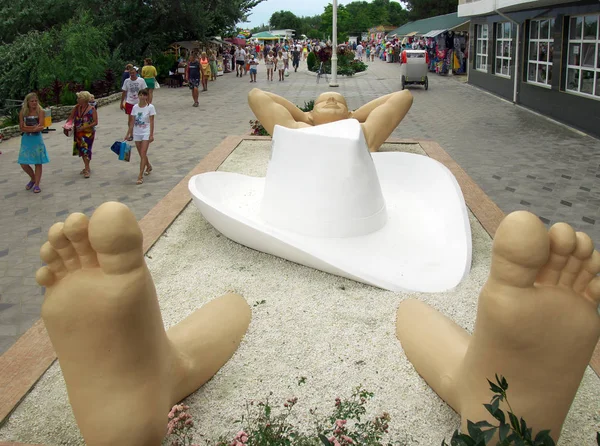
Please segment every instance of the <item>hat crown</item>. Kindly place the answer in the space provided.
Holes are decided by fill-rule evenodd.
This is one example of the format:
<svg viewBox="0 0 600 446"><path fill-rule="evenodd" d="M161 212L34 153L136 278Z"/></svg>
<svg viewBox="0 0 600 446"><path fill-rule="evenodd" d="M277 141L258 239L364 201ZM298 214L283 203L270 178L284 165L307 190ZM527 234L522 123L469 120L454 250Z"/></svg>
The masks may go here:
<svg viewBox="0 0 600 446"><path fill-rule="evenodd" d="M369 234L382 228L387 222L386 207L376 170L359 122L354 119L345 119L331 123L303 129L292 129L276 126L273 135L272 150L266 177L264 195L260 212L261 218L270 225L304 235L320 237L352 237Z"/></svg>

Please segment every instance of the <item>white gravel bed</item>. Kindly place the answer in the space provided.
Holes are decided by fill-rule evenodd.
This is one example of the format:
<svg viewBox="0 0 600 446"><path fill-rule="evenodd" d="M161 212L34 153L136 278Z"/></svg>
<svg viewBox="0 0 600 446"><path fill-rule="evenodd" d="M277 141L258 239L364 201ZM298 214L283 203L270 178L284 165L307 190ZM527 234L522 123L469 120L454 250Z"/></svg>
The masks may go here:
<svg viewBox="0 0 600 446"><path fill-rule="evenodd" d="M491 239L472 214L473 263L471 272L464 282L449 292L434 294L389 292L292 263L239 245L222 236L204 220L191 203L149 252L147 262L155 282L166 327L170 327L213 298L232 291L244 296L252 308L252 321L242 344L231 360L204 386L186 400L196 421L195 431L208 440L237 433L246 400L264 400L272 391L271 402L282 403L291 396L299 397L294 411L297 422L307 430L313 426L308 410L317 406L322 414L330 414L336 396L348 396L359 383L376 395L368 406L371 417L387 412L391 415L390 440L409 445L439 445L444 437L449 440L460 419L422 380L406 357L395 335L395 312L402 299L413 297L428 303L468 330L473 328L478 293L487 276L490 262ZM83 445L71 411L59 365L54 363L0 430L0 439L51 445ZM589 366L563 432L562 445L592 445L599 427L600 381ZM220 169L261 176L265 174L270 148L269 141L244 141ZM414 145L388 145L386 149L419 152L421 147Z"/></svg>

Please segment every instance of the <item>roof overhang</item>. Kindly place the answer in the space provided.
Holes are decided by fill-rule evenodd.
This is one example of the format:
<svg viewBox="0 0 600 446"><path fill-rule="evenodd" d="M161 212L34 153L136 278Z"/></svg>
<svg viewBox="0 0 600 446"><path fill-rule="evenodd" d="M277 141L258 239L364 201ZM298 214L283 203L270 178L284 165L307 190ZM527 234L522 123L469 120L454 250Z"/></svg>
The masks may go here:
<svg viewBox="0 0 600 446"><path fill-rule="evenodd" d="M430 31L422 36L423 37L428 38L432 38L437 36L441 34L446 31L448 30L446 29L443 29L439 30L434 30Z"/></svg>

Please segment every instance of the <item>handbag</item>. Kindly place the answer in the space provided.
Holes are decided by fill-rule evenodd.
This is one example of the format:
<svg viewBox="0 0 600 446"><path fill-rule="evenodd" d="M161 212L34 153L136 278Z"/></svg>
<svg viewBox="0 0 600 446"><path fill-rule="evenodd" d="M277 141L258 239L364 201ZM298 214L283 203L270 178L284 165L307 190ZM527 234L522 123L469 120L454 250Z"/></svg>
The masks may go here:
<svg viewBox="0 0 600 446"><path fill-rule="evenodd" d="M287 68L284 70L284 76L287 77L289 76L289 72Z"/></svg>
<svg viewBox="0 0 600 446"><path fill-rule="evenodd" d="M156 79L155 81L155 89L157 89L161 88L159 83Z"/></svg>
<svg viewBox="0 0 600 446"><path fill-rule="evenodd" d="M124 141L117 141L111 145L111 151L118 155L118 159L124 161L129 162L131 154L131 145Z"/></svg>

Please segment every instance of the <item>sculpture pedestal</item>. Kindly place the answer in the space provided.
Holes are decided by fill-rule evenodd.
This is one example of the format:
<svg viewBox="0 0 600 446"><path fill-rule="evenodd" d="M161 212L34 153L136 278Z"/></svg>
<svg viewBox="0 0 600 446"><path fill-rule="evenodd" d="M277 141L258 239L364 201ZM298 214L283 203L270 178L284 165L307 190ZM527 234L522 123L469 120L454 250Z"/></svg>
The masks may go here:
<svg viewBox="0 0 600 446"><path fill-rule="evenodd" d="M439 399L417 373L406 357L395 335L395 315L400 301L414 297L433 306L470 331L475 320L477 296L488 274L491 238L480 222L493 231L501 215L484 195L465 198L475 201L470 219L473 237L473 261L470 275L454 290L442 294L394 293L311 269L238 245L220 234L201 217L192 203L180 214L187 199L187 181L179 191L169 196L142 221L146 246L152 245L153 233L158 240L148 252L146 259L157 289L162 316L166 326L171 327L208 300L230 291L241 293L253 309L253 319L247 334L235 355L212 379L186 401L197 422L196 430L213 439L227 431L235 434L240 428L232 422L243 414L245 401L265 398L273 390L273 401L277 404L292 396L298 397L297 413L306 413L311 407L329 408L336 397L348 395L359 383L376 394L369 406L375 413L390 412L390 435L398 441L409 434L427 444L440 444L444 437L447 442L460 423L459 416ZM54 363L0 429L0 440L39 444L82 444L68 401L60 368ZM578 445L591 444L600 426L594 416L600 396L600 379L588 368L563 432L562 443ZM232 140L234 150L219 170L264 177L270 150L270 140ZM433 143L415 144L386 144L383 150L400 150L423 154L423 146L430 152L440 147ZM470 193L478 189L474 183L465 183L465 177L455 173L464 190ZM161 230L172 222L167 232L160 238ZM298 385L299 377L306 377L306 385ZM216 152L206 158L215 159ZM182 205L173 207L179 199Z"/></svg>

